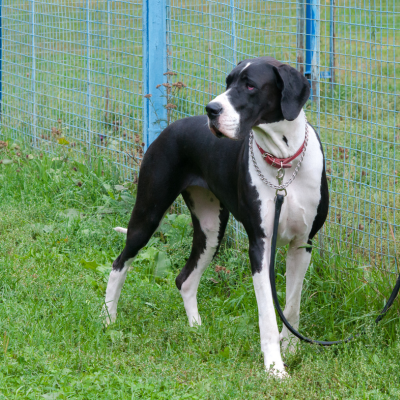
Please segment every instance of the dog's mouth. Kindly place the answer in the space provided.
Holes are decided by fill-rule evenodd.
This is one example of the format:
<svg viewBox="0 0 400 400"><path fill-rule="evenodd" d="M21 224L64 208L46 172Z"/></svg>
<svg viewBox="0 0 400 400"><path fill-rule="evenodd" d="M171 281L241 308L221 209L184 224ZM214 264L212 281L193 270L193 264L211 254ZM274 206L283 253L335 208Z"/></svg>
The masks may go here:
<svg viewBox="0 0 400 400"><path fill-rule="evenodd" d="M214 124L209 120L209 125L208 123L210 131L218 138L220 138L224 137L224 136Z"/></svg>

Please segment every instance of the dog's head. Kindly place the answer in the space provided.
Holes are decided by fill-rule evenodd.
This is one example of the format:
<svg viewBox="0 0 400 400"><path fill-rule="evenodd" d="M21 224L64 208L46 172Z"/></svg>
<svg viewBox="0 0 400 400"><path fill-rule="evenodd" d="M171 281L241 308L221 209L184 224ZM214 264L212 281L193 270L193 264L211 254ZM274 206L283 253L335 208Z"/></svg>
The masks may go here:
<svg viewBox="0 0 400 400"><path fill-rule="evenodd" d="M226 136L231 139L238 140L242 139L250 132L251 128L262 123L269 123L278 122L284 120L293 121L299 114L310 94L310 88L308 80L294 68L286 64L281 63L271 57L261 57L254 59L248 59L240 62L226 78L227 87L225 92L218 96L206 106L210 130L218 137Z"/></svg>

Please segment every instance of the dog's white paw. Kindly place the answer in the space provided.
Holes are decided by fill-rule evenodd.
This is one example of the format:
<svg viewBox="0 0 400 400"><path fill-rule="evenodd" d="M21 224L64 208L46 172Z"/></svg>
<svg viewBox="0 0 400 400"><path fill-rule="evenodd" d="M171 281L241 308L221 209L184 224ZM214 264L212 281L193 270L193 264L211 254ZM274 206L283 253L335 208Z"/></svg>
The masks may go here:
<svg viewBox="0 0 400 400"><path fill-rule="evenodd" d="M275 346L277 345L270 346L269 351L264 353L265 357L264 360L264 364L267 371L270 375L275 377L281 379L288 377L280 352L279 345Z"/></svg>
<svg viewBox="0 0 400 400"><path fill-rule="evenodd" d="M274 365L269 367L268 369L266 366L266 371L274 377L280 379L285 379L290 377L290 376L286 371L284 365L282 364L283 365L279 368L278 368Z"/></svg>
<svg viewBox="0 0 400 400"><path fill-rule="evenodd" d="M103 320L104 326L107 327L112 324L115 323L116 319L116 315L112 316L108 317L108 316L104 319Z"/></svg>
<svg viewBox="0 0 400 400"><path fill-rule="evenodd" d="M201 326L202 323L200 315L197 312L197 315L189 317L189 323L190 327L197 327Z"/></svg>
<svg viewBox="0 0 400 400"><path fill-rule="evenodd" d="M118 227L114 227L116 228L112 228L117 232L127 234L127 230L128 231L126 228Z"/></svg>
<svg viewBox="0 0 400 400"><path fill-rule="evenodd" d="M112 324L115 323L117 315L116 313L111 315L105 307L102 309L101 315L100 316L103 321L104 326L107 327Z"/></svg>

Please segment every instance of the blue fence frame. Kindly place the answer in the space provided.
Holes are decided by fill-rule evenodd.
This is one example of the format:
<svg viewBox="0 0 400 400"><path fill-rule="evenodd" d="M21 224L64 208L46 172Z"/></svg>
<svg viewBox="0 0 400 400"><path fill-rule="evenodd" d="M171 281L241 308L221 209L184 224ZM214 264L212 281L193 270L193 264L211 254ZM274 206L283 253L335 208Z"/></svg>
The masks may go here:
<svg viewBox="0 0 400 400"><path fill-rule="evenodd" d="M166 83L167 61L166 19L166 0L154 0L151 2L144 1L143 6L143 68L144 74L143 79L145 95L150 95L144 105L144 120L143 133L145 146L145 150L156 139L162 128L165 128L167 121L166 98L163 94L163 87L158 86Z"/></svg>

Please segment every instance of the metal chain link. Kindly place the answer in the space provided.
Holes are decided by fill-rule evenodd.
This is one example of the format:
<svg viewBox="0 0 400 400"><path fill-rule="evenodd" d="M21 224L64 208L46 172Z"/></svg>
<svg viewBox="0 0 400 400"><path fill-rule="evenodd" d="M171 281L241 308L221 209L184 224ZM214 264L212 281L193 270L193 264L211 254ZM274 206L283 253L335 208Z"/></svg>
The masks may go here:
<svg viewBox="0 0 400 400"><path fill-rule="evenodd" d="M270 182L268 180L262 173L258 166L254 155L253 144L253 133L251 130L249 138L249 144L252 161L258 175L262 181L264 183L270 187L279 191L284 190L292 183L296 176L300 168L302 162L304 158L307 146L308 140L308 122L305 116L305 122L306 126L305 131L304 148L301 154L301 156L299 161L291 177L288 181L283 184L277 185Z"/></svg>

